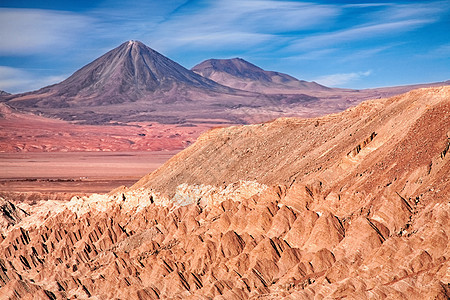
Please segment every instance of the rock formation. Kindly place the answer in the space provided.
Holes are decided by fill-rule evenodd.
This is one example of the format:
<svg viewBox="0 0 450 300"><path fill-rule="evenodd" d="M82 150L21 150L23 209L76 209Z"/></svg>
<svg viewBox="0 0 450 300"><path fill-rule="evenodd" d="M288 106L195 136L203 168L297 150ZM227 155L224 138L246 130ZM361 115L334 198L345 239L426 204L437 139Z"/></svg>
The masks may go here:
<svg viewBox="0 0 450 300"><path fill-rule="evenodd" d="M251 298L280 299L350 298L355 299L447 299L450 295L449 257L450 215L450 159L449 150L450 87L439 87L416 90L400 96L365 102L344 112L313 119L279 119L269 123L214 129L202 135L197 142L175 156L159 169L143 178L130 188L120 187L108 194L73 198L68 202L46 201L22 208L28 215L18 218L3 230L0 240L0 294L7 299L124 298L131 299L198 298L243 299ZM1 204L14 217L20 205Z"/></svg>

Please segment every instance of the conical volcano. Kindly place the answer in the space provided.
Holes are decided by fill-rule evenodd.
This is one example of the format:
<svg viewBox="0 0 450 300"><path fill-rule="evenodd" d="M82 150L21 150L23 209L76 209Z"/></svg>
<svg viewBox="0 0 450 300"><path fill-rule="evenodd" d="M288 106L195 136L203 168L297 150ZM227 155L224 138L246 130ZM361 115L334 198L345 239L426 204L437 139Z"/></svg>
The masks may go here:
<svg viewBox="0 0 450 300"><path fill-rule="evenodd" d="M117 47L75 73L60 85L59 95L90 97L103 95L109 97L113 102L134 101L146 97L157 92L166 92L173 89L188 88L194 88L222 92L229 90L212 81L202 77L193 72L186 69L180 65L138 41L128 41Z"/></svg>
<svg viewBox="0 0 450 300"><path fill-rule="evenodd" d="M188 89L194 89L207 92L227 92L231 90L201 76L187 69L138 41L128 41L105 54L79 70L61 83L47 87L35 92L28 93L24 99L19 98L11 104L21 107L27 107L31 105L35 107L79 107L132 102L144 99L150 99L171 91L182 91Z"/></svg>
<svg viewBox="0 0 450 300"><path fill-rule="evenodd" d="M136 122L185 123L192 119L211 119L228 120L233 123L224 111L223 106L240 104L251 101L260 95L238 90L224 86L185 68L161 54L138 41L127 41L77 71L68 78L60 83L31 92L3 97L2 101L13 107L50 117L54 117L76 122L94 124L102 124L112 122Z"/></svg>

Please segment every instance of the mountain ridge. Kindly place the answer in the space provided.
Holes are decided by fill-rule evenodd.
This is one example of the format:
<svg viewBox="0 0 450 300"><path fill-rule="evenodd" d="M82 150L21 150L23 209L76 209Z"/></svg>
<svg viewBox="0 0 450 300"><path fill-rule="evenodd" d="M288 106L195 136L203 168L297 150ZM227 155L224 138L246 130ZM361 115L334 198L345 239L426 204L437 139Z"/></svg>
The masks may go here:
<svg viewBox="0 0 450 300"><path fill-rule="evenodd" d="M205 77L230 87L254 91L270 91L270 87L279 89L283 87L288 91L291 89L300 89L306 91L330 90L330 88L321 85L314 82L308 82L303 80L299 80L290 75L279 72L271 71L267 71L241 58L234 58L230 59L208 59L194 66L191 70Z"/></svg>
<svg viewBox="0 0 450 300"><path fill-rule="evenodd" d="M213 129L201 135L198 139L196 147L192 146L180 153L159 170L149 174L135 185L138 187L160 187L163 193L169 195L175 191L175 187L180 183L219 185L223 183L228 184L239 179L248 180L256 179L265 185L282 184L289 186L300 179L304 181L317 176L325 166L331 167L330 163L336 163L335 169L346 167L350 171L356 153L360 159L369 148L368 155L382 145L389 145L389 137L395 135L404 138L408 137L404 129L400 129L399 125L409 128L418 122L422 114L429 114L428 108L437 103L442 103L442 107L448 106L449 86L442 87L419 89L395 97L365 101L357 106L335 114L310 119L280 118L274 121L260 124ZM447 135L445 124L449 117L445 109L440 113L441 118L434 116L427 121L433 123L433 127L442 140L442 150L446 147ZM240 154L238 164L228 160L220 161L225 165L219 165L205 160L202 150L210 154L212 159L233 154ZM182 169L175 168L177 161L200 161L200 156L206 165L193 164L189 174L184 174ZM389 115L395 115L395 122L391 126L396 129L389 129L382 119L394 118ZM305 175L294 176L295 172L290 170L299 169L301 165L308 168L303 170ZM299 157L304 157L317 155L307 166ZM326 154L337 153L339 148L340 154L328 161L325 155L318 155L322 152ZM172 174L176 180L169 180L165 177L159 178L159 174ZM230 136L237 140L237 136L242 136L243 142L230 142ZM209 164L215 168L206 172L207 177L201 176ZM224 146L214 149L214 143ZM421 107L415 111L411 110L413 106ZM370 143L370 147L363 151L363 147ZM252 142L264 138L264 142ZM333 178L332 173L323 176ZM283 128L286 132L280 133L279 128ZM248 170L258 170L254 174ZM345 132L337 128L346 128ZM382 153L391 153L393 149ZM426 130L420 129L424 135ZM265 164L257 163L264 160ZM255 176L262 174L261 178ZM328 132L324 133L325 128Z"/></svg>

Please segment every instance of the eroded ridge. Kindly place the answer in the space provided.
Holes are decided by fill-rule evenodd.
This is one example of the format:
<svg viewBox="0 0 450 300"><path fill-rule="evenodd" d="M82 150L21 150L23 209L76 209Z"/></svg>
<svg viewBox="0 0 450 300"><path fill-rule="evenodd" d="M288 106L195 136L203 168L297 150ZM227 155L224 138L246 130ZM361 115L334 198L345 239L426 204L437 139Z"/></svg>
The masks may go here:
<svg viewBox="0 0 450 300"><path fill-rule="evenodd" d="M107 194L73 198L68 202L48 201L30 205L2 202L4 226L0 242L0 295L13 299L41 298L60 299L71 298L126 299L201 298L237 299L260 298L274 299L285 298L295 299L338 298L447 299L450 293L449 261L450 161L447 153L450 104L450 89L444 87L419 90L397 97L371 101L342 113L312 120L282 119L264 124L216 129L205 134L192 146L176 155L158 170L146 176L130 188L119 188ZM358 154L350 159L347 153L373 135Z"/></svg>

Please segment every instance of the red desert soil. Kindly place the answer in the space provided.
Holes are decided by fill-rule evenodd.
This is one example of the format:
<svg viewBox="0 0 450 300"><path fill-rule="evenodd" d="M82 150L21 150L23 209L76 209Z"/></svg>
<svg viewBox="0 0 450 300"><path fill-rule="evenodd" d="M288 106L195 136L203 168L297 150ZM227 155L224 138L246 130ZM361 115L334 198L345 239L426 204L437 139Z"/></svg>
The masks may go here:
<svg viewBox="0 0 450 300"><path fill-rule="evenodd" d="M120 185L130 185L150 171L155 169L176 153L194 141L203 132L217 124L207 123L183 126L171 124L147 123L132 123L120 125L105 125L99 126L74 124L66 121L51 119L17 111L0 103L0 194L9 198L13 196L23 200L44 198L61 199L69 199L76 193L97 193L106 192Z"/></svg>
<svg viewBox="0 0 450 300"><path fill-rule="evenodd" d="M450 295L450 201L450 119L450 86L416 90L396 97L365 102L344 112L313 119L286 118L263 124L214 129L202 135L196 142L130 188L119 188L107 194L75 197L69 202L43 201L33 206L2 200L2 233L0 237L0 295L8 299L50 298L143 299L173 298L194 299L281 299L448 299Z"/></svg>
<svg viewBox="0 0 450 300"><path fill-rule="evenodd" d="M208 123L196 125L185 125L150 123L130 123L118 125L104 125L100 126L75 124L65 121L41 117L28 113L20 112L0 103L0 152L66 152L89 151L113 151L118 152L141 151L181 150L194 141L205 130L217 125Z"/></svg>

